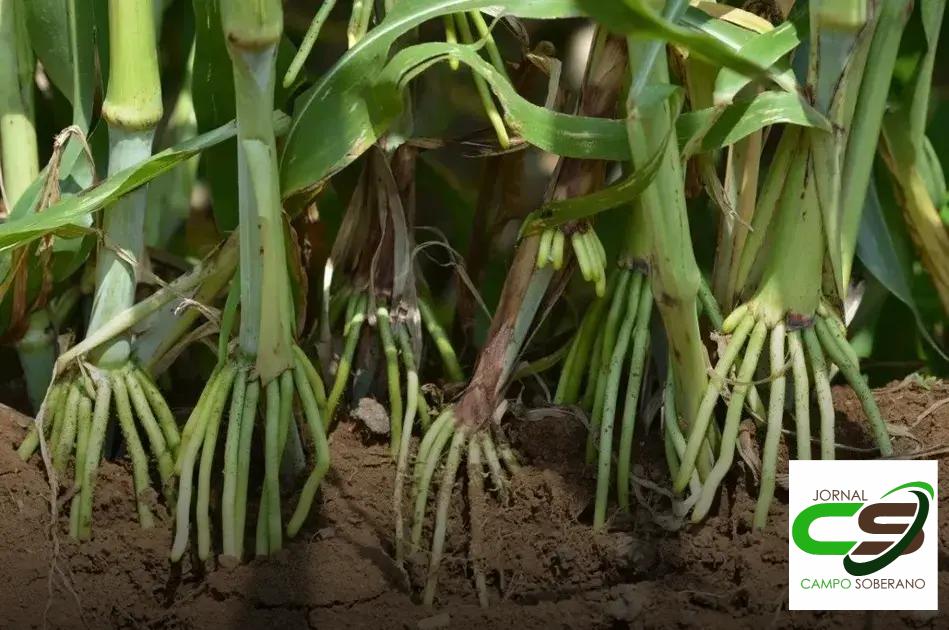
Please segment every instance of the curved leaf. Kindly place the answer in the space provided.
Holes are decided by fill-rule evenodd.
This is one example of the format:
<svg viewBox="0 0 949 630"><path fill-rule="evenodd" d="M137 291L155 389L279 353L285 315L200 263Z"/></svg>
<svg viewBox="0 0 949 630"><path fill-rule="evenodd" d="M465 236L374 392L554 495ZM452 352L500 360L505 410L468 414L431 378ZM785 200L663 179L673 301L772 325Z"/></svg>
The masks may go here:
<svg viewBox="0 0 949 630"><path fill-rule="evenodd" d="M786 21L770 31L756 36L741 47L738 52L744 56L758 59L764 64L775 65L786 55L798 47L808 33L792 21ZM723 68L715 80L714 98L716 103L731 102L741 89L750 83L750 78L729 68ZM784 89L790 92L797 92L798 85L792 69L788 66L774 77L775 82Z"/></svg>
<svg viewBox="0 0 949 630"><path fill-rule="evenodd" d="M300 97L281 158L280 169L283 195L287 197L318 185L326 178L346 166L372 144L398 114L401 107L396 93L372 88L386 63L391 47L398 37L427 20L448 14L492 7L512 16L549 19L580 16L580 12L575 0L402 0L394 4L384 20L356 44L309 90Z"/></svg>
<svg viewBox="0 0 949 630"><path fill-rule="evenodd" d="M886 211L880 200L876 180L871 178L865 202L857 240L857 255L871 274L890 292L906 305L912 313L922 336L943 358L949 359L933 338L924 322L918 305L912 291L912 277L913 255L911 242L898 211L889 204Z"/></svg>
<svg viewBox="0 0 949 630"><path fill-rule="evenodd" d="M82 218L112 203L124 195L147 183L175 166L209 148L234 137L236 133L236 125L232 122L215 130L201 135L156 154L137 165L116 173L97 186L79 195L66 198L39 213L29 214L0 225L0 252L35 240L49 234L70 237L88 234L90 229L82 226ZM285 131L289 124L289 118L275 111L275 131L279 134Z"/></svg>
<svg viewBox="0 0 949 630"><path fill-rule="evenodd" d="M538 233L545 229L559 226L569 222L589 218L604 211L632 202L644 190L651 184L661 164L669 139L667 135L656 152L641 168L618 182L589 194L547 202L541 207L531 213L523 222L521 236Z"/></svg>
<svg viewBox="0 0 949 630"><path fill-rule="evenodd" d="M811 106L798 93L767 91L756 95L751 99L736 101L726 106L718 106L681 114L676 122L680 145L684 150L684 157L730 145L765 127L777 124L788 124L814 128L829 132L831 128L828 120Z"/></svg>
<svg viewBox="0 0 949 630"><path fill-rule="evenodd" d="M94 17L91 2L83 0L31 0L21 3L26 10L26 18L31 44L36 55L43 64L44 70L51 81L73 105L73 123L87 132L91 121L93 98L95 87L94 47L90 45L93 40Z"/></svg>
<svg viewBox="0 0 949 630"><path fill-rule="evenodd" d="M695 9L688 8L683 19L691 28L670 22L652 10L644 0L578 0L581 6L594 18L612 31L644 37L650 36L686 48L692 53L716 65L731 68L749 77L757 77L771 73L769 67L753 57L746 56L737 51L738 41L746 36L750 39L754 34L742 28L711 17ZM719 31L721 37L713 37L704 29L697 27L707 20Z"/></svg>

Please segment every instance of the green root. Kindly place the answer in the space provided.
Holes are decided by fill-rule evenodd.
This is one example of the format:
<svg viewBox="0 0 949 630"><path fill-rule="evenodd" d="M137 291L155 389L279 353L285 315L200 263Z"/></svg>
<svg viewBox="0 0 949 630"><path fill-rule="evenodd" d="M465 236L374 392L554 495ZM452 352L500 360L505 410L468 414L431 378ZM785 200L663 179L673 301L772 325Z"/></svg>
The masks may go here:
<svg viewBox="0 0 949 630"><path fill-rule="evenodd" d="M794 407L797 458L811 458L810 395L813 390L818 410L820 454L821 459L834 459L836 450L835 419L830 383L832 370L838 368L861 401L871 431L882 456L893 454L890 437L868 385L860 374L855 352L847 341L841 323L823 309L801 329L788 330L783 320L769 328L760 305L752 303L737 308L724 320L723 331L732 333L710 383L701 410L706 411L705 404L709 402L708 415L699 414L700 422L710 422L711 410L731 368L742 354L740 367L733 383L715 466L702 481L701 495L692 512L692 519L697 522L706 516L718 494L719 487L732 464L742 411L755 385L755 374L765 338L770 334L769 367L765 380L769 385L767 410L764 414L764 438L760 486L754 517L754 528L765 528L774 493L777 462L783 425L788 372L792 378L794 389ZM696 444L707 436L698 423L689 435L688 446L677 467L675 487L679 492L689 483Z"/></svg>
<svg viewBox="0 0 949 630"><path fill-rule="evenodd" d="M384 307L378 307L376 314L376 322L379 332L380 340L386 361L386 367L390 414L390 448L394 457L398 458L398 451L401 445L402 423L402 407L403 403L400 382L400 376L398 351L393 336L389 311Z"/></svg>
<svg viewBox="0 0 949 630"><path fill-rule="evenodd" d="M264 474L256 523L255 550L258 555L272 554L282 548L284 532L289 537L295 536L308 516L317 490L329 467L329 449L314 383L321 383L314 368L299 349L293 348L294 366L264 385L248 362L239 359L226 362L211 378L185 427L175 468L180 477L175 536L170 555L172 561L179 561L187 548L190 526L194 471L200 451L200 461L194 510L198 558L205 561L212 555L210 493L219 433L227 407L221 503L221 555L239 561L244 557L252 446L259 409L262 405L264 440ZM284 531L280 498L279 470L291 429L294 399L299 402L313 441L315 463L301 491L296 508Z"/></svg>
<svg viewBox="0 0 949 630"><path fill-rule="evenodd" d="M118 423L132 467L136 508L141 526L147 528L154 526L150 495L150 472L152 464L161 482L161 492L168 505L174 505L176 498L174 461L180 440L175 419L159 390L145 373L138 368L129 365L115 369L106 370L87 365L82 373L69 373L52 384L47 394L40 420L41 430L35 424L17 450L22 460L27 460L38 450L41 433L48 446L53 466L59 480L67 479L72 495L70 506L70 536L85 541L91 537L92 511L94 487L110 421L114 418ZM143 430L148 443L148 454L139 435Z"/></svg>
<svg viewBox="0 0 949 630"><path fill-rule="evenodd" d="M442 475L438 493L434 505L434 521L428 568L423 591L423 603L430 607L434 602L445 541L451 497L462 458L467 454L468 489L471 506L471 546L469 553L472 562L475 585L481 605L487 606L487 594L481 547L483 543L480 527L483 520L484 475L492 479L499 497L507 495L508 475L516 472L518 465L508 446L502 442L499 449L489 429L473 432L468 427L457 425L454 411L448 407L433 423L423 436L418 449L413 480L415 500L410 544L409 548L396 529L396 545L403 557L408 549L420 549L432 481L438 466L442 464ZM398 510L396 518L402 518Z"/></svg>

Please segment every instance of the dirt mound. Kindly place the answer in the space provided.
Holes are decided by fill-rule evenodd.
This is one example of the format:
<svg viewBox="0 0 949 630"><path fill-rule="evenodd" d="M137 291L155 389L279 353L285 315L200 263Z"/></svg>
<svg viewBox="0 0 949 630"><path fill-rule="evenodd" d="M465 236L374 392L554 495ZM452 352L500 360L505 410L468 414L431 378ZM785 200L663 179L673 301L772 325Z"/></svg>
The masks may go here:
<svg viewBox="0 0 949 630"><path fill-rule="evenodd" d="M423 554L414 554L405 576L391 558L393 518L391 507L393 468L385 445L374 443L347 424L336 430L331 439L333 466L307 528L280 555L231 568L203 568L187 560L178 568L166 561L171 538L168 514L160 512L156 529L144 532L136 525L130 474L121 463L105 463L97 485L93 541L77 547L58 527L59 553L54 564L49 522L49 488L39 462L21 463L12 448L24 434L12 415L0 418L0 616L1 628L56 627L138 627L424 628L489 626L502 628L677 627L948 627L945 619L933 613L790 613L785 610L787 578L787 494L779 485L769 528L763 535L751 532L753 501L744 488L753 480L747 464L733 474L716 516L699 526L687 525L670 516L662 454L653 433L636 444L637 501L633 516L614 515L609 532L595 537L589 527L593 499L591 470L582 463L586 430L574 419L557 418L514 423L508 434L525 467L512 482L509 501L488 500L483 525L491 608L479 610L466 562L468 517L460 492L456 492L436 610L417 605L409 582L417 585L425 563ZM922 447L949 447L949 404L920 415L949 394L949 386L905 383L877 391L884 418L910 432L895 441L899 453L913 453ZM841 435L859 446L865 433L859 404L848 390L836 390ZM940 460L940 532L949 531L949 463ZM940 592L944 603L949 595L949 559L940 540Z"/></svg>

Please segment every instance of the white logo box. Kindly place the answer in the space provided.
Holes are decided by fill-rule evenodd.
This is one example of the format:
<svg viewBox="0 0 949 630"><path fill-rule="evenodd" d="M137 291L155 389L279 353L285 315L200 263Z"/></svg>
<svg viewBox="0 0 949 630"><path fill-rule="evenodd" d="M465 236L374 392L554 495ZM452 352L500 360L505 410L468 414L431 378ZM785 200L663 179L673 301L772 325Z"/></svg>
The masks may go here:
<svg viewBox="0 0 949 630"><path fill-rule="evenodd" d="M863 460L811 461L791 460L790 464L789 545L789 610L938 610L938 462L923 460ZM921 491L929 501L929 513L922 528L924 539L919 550L898 557L886 567L866 576L854 576L844 568L844 555L815 555L802 550L795 540L794 532L795 522L801 513L817 503L864 503L851 517L826 516L811 522L808 533L816 541L857 542L850 551L862 542L894 543L902 538L901 534L877 534L864 532L859 525L860 515L869 505L879 503L904 503L918 505L918 500L911 490ZM875 520L876 525L903 525L908 528L916 516L897 517L883 516ZM918 488L904 488L884 497L887 492L913 481L931 485L933 496ZM852 560L863 563L878 557L873 555L855 555Z"/></svg>

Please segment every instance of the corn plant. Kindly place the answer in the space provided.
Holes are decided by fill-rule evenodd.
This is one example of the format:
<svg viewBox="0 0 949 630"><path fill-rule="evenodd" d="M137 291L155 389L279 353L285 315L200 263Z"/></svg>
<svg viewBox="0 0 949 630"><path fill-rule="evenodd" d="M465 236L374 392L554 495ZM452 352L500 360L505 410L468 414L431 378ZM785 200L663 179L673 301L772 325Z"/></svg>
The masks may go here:
<svg viewBox="0 0 949 630"><path fill-rule="evenodd" d="M482 524L486 496L515 501L510 484L523 465L507 435L512 397L586 422L585 461L595 470L594 531L620 524L611 515L634 511L635 437L662 441L673 515L700 521L712 512L734 463L740 426L748 417L760 427L761 466L754 526L767 527L783 433L793 436L792 458L835 458L839 449L831 387L837 378L857 393L878 455L894 454L892 431L876 405L866 371L886 295L902 304L928 371L944 370L949 288L945 180L936 147L925 135L944 0L813 0L763 17L739 8L680 0L423 0L324 2L298 25L278 0L193 0L194 21L172 53L160 3L0 0L0 169L5 217L0 227L0 329L17 351L37 420L17 447L25 461L37 453L70 512L69 531L76 539L90 538L97 470L104 456L130 459L138 519L145 528L163 524L154 502L163 503L175 528L170 561L181 562L194 532L197 560L234 562L275 552L308 528L330 465L332 433L341 425L357 426L361 399L374 398L386 407L382 429L393 469L393 551L399 566L428 551L420 595L427 606L436 601L456 477L465 477L471 529L467 553L477 599L486 607L491 598ZM543 24L581 17L595 29L581 78L570 85L550 42L531 43L524 22ZM164 399L170 389L189 397L187 418L178 418ZM654 431L649 401L660 401L662 422ZM181 386L200 374L199 394Z"/></svg>

